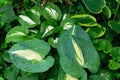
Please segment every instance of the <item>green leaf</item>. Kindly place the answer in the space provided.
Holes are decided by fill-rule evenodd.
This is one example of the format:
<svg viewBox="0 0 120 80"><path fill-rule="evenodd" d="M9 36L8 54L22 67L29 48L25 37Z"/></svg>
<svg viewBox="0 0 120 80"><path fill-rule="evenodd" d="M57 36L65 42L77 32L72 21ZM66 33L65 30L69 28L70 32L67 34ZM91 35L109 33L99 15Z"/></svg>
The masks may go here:
<svg viewBox="0 0 120 80"><path fill-rule="evenodd" d="M120 0L116 0L116 3L117 1L120 5Z"/></svg>
<svg viewBox="0 0 120 80"><path fill-rule="evenodd" d="M41 14L45 19L49 20L53 19L56 20L60 20L62 15L61 10L60 11L59 7L52 3L47 3L45 7L41 7Z"/></svg>
<svg viewBox="0 0 120 80"><path fill-rule="evenodd" d="M4 80L4 78L2 77L0 77L0 80Z"/></svg>
<svg viewBox="0 0 120 80"><path fill-rule="evenodd" d="M27 72L34 72L32 73L40 72L44 72L48 70L54 63L54 58L50 57L52 56L47 56L48 52L50 51L50 47L45 41L36 39L32 39L34 40L27 40L23 42L20 42L12 46L13 47L9 50L9 54L12 62L20 69Z"/></svg>
<svg viewBox="0 0 120 80"><path fill-rule="evenodd" d="M96 40L96 42L94 44L97 50L99 51L103 50L104 53L109 53L112 49L112 44L107 40L103 39L100 39Z"/></svg>
<svg viewBox="0 0 120 80"><path fill-rule="evenodd" d="M70 17L70 15L66 14L65 15L64 13L63 18L60 24L60 27L63 27L63 30L67 30L73 26L70 25L74 24L74 22Z"/></svg>
<svg viewBox="0 0 120 80"><path fill-rule="evenodd" d="M120 23L119 25L116 21L112 21L112 20L108 22L109 27L115 31L115 32L120 33Z"/></svg>
<svg viewBox="0 0 120 80"><path fill-rule="evenodd" d="M26 73L28 74L24 74L23 76L17 78L17 80L38 80L38 75L36 74L30 73Z"/></svg>
<svg viewBox="0 0 120 80"><path fill-rule="evenodd" d="M120 47L115 47L111 50L110 55L111 57L112 55L113 60L116 60L114 61L120 62Z"/></svg>
<svg viewBox="0 0 120 80"><path fill-rule="evenodd" d="M97 24L96 18L95 17L88 14L79 14L81 15L76 15L72 16L73 19L80 23L81 26L92 27L92 26L96 26Z"/></svg>
<svg viewBox="0 0 120 80"><path fill-rule="evenodd" d="M115 74L117 78L118 80L120 77L120 73L117 73Z"/></svg>
<svg viewBox="0 0 120 80"><path fill-rule="evenodd" d="M79 78L72 77L71 75L67 74L63 71L64 70L60 68L58 78L57 80L88 80L86 79L88 78L84 79L86 78L83 79L83 77ZM84 75L82 75L86 77L88 76Z"/></svg>
<svg viewBox="0 0 120 80"><path fill-rule="evenodd" d="M112 72L111 72L107 70L100 70L98 73L90 75L88 80L114 80Z"/></svg>
<svg viewBox="0 0 120 80"><path fill-rule="evenodd" d="M23 26L25 26L29 28L35 27L36 26L40 24L40 16L41 16L40 12L40 8L38 6L34 6L33 8L25 10L23 14L19 15L18 19L19 23Z"/></svg>
<svg viewBox="0 0 120 80"><path fill-rule="evenodd" d="M24 26L28 27L29 28L35 27L37 24L29 17L25 15L19 15L19 19L18 19L21 25Z"/></svg>
<svg viewBox="0 0 120 80"><path fill-rule="evenodd" d="M6 50L2 55L3 60L9 63L11 63L10 57L8 52Z"/></svg>
<svg viewBox="0 0 120 80"><path fill-rule="evenodd" d="M13 21L16 17L14 13L13 8L11 5L6 5L8 4L4 5L0 8L0 22L6 22L7 23ZM1 15L2 13L2 17Z"/></svg>
<svg viewBox="0 0 120 80"><path fill-rule="evenodd" d="M98 25L95 26L90 28L87 28L86 31L92 38L98 38L104 35L106 30L104 26L103 28L102 26L98 24Z"/></svg>
<svg viewBox="0 0 120 80"><path fill-rule="evenodd" d="M111 18L112 13L109 7L107 5L103 8L103 12L104 14L108 19Z"/></svg>
<svg viewBox="0 0 120 80"><path fill-rule="evenodd" d="M41 24L40 33L43 35L41 37L43 38L48 36L52 34L53 34L54 30L54 29L57 25L54 20L47 20L49 21L45 21Z"/></svg>
<svg viewBox="0 0 120 80"><path fill-rule="evenodd" d="M53 39L51 36L48 40L49 45L55 48L56 48L56 45L58 41L58 38L54 39Z"/></svg>
<svg viewBox="0 0 120 80"><path fill-rule="evenodd" d="M4 22L0 22L0 27L1 29L4 25Z"/></svg>
<svg viewBox="0 0 120 80"><path fill-rule="evenodd" d="M1 7L6 4L9 3L7 0L0 0L0 7Z"/></svg>
<svg viewBox="0 0 120 80"><path fill-rule="evenodd" d="M109 68L109 69L114 70L116 70L120 68L120 63L117 62L113 60L109 60L109 66L108 64Z"/></svg>
<svg viewBox="0 0 120 80"><path fill-rule="evenodd" d="M105 0L83 0L83 2L88 10L93 13L97 14L102 12L102 10L105 6L106 3Z"/></svg>
<svg viewBox="0 0 120 80"><path fill-rule="evenodd" d="M6 40L6 43L14 42L18 42L23 41L31 38L28 36L27 35L29 32L27 27L19 26L17 26L13 28L7 33L5 40Z"/></svg>
<svg viewBox="0 0 120 80"><path fill-rule="evenodd" d="M19 69L14 66L15 65L10 65L10 66L5 68L4 73L4 77L8 80L16 80L17 77L19 72Z"/></svg>
<svg viewBox="0 0 120 80"><path fill-rule="evenodd" d="M61 35L59 39L58 40L57 50L58 50L60 57L60 63L64 71L68 74L74 77L79 78L86 74L86 73L83 68L88 68L89 71L93 73L97 72L100 63L98 54L93 45L91 41L89 36L88 35L81 27L77 25L73 25L72 28L67 31Z"/></svg>
<svg viewBox="0 0 120 80"><path fill-rule="evenodd" d="M41 16L40 12L40 8L37 6L34 7L29 10L29 9L25 11L25 15L26 15L37 24L40 24L40 16Z"/></svg>

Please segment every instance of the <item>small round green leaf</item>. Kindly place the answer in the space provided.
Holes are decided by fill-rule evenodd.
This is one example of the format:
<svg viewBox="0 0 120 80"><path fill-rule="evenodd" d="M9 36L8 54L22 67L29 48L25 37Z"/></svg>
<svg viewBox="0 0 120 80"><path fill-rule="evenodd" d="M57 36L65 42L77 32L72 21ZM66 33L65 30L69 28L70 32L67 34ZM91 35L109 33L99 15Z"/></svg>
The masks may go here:
<svg viewBox="0 0 120 80"><path fill-rule="evenodd" d="M4 73L4 77L8 80L16 80L17 76L19 72L19 69L14 66L16 65L11 64L13 65L9 65L11 66L5 68Z"/></svg>
<svg viewBox="0 0 120 80"><path fill-rule="evenodd" d="M110 55L113 59L114 60L118 62L120 62L120 47L115 47L111 50Z"/></svg>
<svg viewBox="0 0 120 80"><path fill-rule="evenodd" d="M95 46L98 51L104 50L102 51L105 53L109 53L112 49L112 44L107 40L103 39L100 39L96 40L96 43L94 43Z"/></svg>
<svg viewBox="0 0 120 80"><path fill-rule="evenodd" d="M27 40L23 42L20 42L12 46L13 47L9 50L9 54L12 62L20 69L27 72L34 72L32 73L40 72L44 72L48 70L54 63L54 58L50 57L52 56L47 56L48 52L50 51L50 47L45 41L36 39L32 39L34 40Z"/></svg>
<svg viewBox="0 0 120 80"><path fill-rule="evenodd" d="M109 68L109 69L114 70L116 70L120 68L120 63L117 62L113 60L109 60L109 66L108 64Z"/></svg>

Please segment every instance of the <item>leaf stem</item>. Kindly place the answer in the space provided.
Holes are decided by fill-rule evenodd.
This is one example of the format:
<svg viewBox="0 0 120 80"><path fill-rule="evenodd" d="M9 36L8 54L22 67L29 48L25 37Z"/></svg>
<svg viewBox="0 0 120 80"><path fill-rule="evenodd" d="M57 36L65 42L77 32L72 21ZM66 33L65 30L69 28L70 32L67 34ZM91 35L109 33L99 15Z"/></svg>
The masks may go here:
<svg viewBox="0 0 120 80"><path fill-rule="evenodd" d="M113 20L115 20L116 16L117 13L120 5L118 2L115 12L115 16L114 14Z"/></svg>

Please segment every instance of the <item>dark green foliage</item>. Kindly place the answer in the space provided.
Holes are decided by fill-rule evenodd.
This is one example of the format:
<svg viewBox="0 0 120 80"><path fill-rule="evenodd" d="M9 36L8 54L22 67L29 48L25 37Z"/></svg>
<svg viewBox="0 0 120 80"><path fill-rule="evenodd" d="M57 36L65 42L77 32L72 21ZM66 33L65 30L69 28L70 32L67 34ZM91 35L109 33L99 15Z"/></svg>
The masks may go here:
<svg viewBox="0 0 120 80"><path fill-rule="evenodd" d="M120 0L0 0L0 80L120 80L120 13Z"/></svg>

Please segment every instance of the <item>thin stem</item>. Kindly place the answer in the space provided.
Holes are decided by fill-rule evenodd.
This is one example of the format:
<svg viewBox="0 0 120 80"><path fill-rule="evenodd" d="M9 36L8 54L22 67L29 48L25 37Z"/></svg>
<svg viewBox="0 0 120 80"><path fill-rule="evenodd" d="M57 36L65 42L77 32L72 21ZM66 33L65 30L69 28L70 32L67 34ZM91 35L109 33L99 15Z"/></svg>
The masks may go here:
<svg viewBox="0 0 120 80"><path fill-rule="evenodd" d="M117 14L120 4L118 2L115 12L115 16L114 14L113 20L115 20Z"/></svg>

